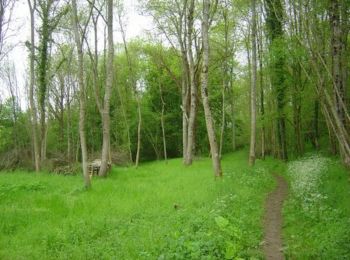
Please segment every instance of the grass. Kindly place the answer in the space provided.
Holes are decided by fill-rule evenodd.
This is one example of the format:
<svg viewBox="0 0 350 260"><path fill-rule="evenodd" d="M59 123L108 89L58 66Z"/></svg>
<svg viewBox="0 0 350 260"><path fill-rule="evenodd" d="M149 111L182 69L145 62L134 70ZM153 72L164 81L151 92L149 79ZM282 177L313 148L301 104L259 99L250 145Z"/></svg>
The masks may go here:
<svg viewBox="0 0 350 260"><path fill-rule="evenodd" d="M224 179L215 181L211 169L210 159L199 159L190 167L183 167L180 159L170 160L168 164L161 162L144 163L139 169L115 167L107 179L93 179L93 188L89 192L82 189L82 180L80 176L58 176L20 172L0 174L0 259L191 259L231 259L235 257L262 257L261 251L263 202L268 192L275 184L268 171L279 164L273 160L265 162L258 161L256 167L251 169L247 165L247 155L244 151L228 155L223 158Z"/></svg>
<svg viewBox="0 0 350 260"><path fill-rule="evenodd" d="M331 158L327 158L319 154L317 155L313 154L305 157L297 161L288 163L288 168L286 174L291 186L289 198L285 204L284 209L284 241L286 245L285 254L288 259L350 259L350 183L349 172L340 164L339 159Z"/></svg>
<svg viewBox="0 0 350 260"><path fill-rule="evenodd" d="M288 179L290 187L289 195L283 209L284 223L283 234L285 247L284 251L287 259L350 259L350 181L348 171L343 168L338 160L313 154L286 164L270 158L263 161L258 160L254 168L248 168L246 150L223 156L224 179L214 180L210 160L206 158L198 158L191 167L183 167L181 159L170 160L168 165L161 161L143 164L138 169L115 167L107 179L94 178L92 191L84 191L81 176L62 176L21 172L7 173L0 173L0 259L237 259L263 259L261 244L263 239L262 222L264 200L276 183L270 173L281 173Z"/></svg>

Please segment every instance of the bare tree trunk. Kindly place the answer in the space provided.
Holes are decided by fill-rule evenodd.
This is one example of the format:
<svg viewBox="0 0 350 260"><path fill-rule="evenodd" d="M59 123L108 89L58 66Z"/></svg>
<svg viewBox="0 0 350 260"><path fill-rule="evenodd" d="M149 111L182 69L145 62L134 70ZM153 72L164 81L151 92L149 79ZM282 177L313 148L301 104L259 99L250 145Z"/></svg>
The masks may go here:
<svg viewBox="0 0 350 260"><path fill-rule="evenodd" d="M165 128L164 117L165 107L165 103L163 97L162 88L161 84L159 84L160 96L162 104L161 117L161 124L162 132L163 146L164 158L167 164L167 150L166 143Z"/></svg>
<svg viewBox="0 0 350 260"><path fill-rule="evenodd" d="M136 84L137 84L134 73L133 69L130 55L128 50L125 33L121 17L121 13L119 11L118 13L118 17L119 25L121 30L124 47L125 53L127 58L128 66L129 71L131 79L131 84L134 91L134 93L136 97L138 116L137 140L137 148L135 162L135 167L138 167L139 163L140 156L141 142L141 130L142 124L141 97L139 96ZM130 136L128 132L129 146L129 150L130 156L132 156L131 151L131 147ZM126 127L129 129L129 126Z"/></svg>
<svg viewBox="0 0 350 260"><path fill-rule="evenodd" d="M252 43L252 65L251 92L251 129L250 144L249 161L249 165L252 166L255 164L255 157L256 135L256 90L257 68L257 60L256 39L256 1L252 0L251 5L252 3L252 39L251 37Z"/></svg>
<svg viewBox="0 0 350 260"><path fill-rule="evenodd" d="M181 105L182 111L182 129L183 137L182 135L183 147L183 163L186 164L187 159L188 135L188 119L189 121L188 114L189 95L188 82L188 64L186 56L186 51L182 49L182 102L182 107Z"/></svg>
<svg viewBox="0 0 350 260"><path fill-rule="evenodd" d="M99 172L99 176L106 177L108 169L108 166L110 147L110 98L113 82L113 76L114 70L113 61L114 57L113 34L113 0L108 0L107 5L107 19L108 41L107 72L106 85L105 89L104 102L104 106L102 114L103 134L103 140L101 162L101 166Z"/></svg>
<svg viewBox="0 0 350 260"><path fill-rule="evenodd" d="M72 0L72 17L74 36L77 48L78 58L78 79L79 83L80 101L79 125L80 142L82 153L82 164L85 188L89 189L91 186L91 182L90 177L88 172L87 161L88 157L85 130L85 96L84 73L83 60L82 39L79 33L79 28L78 23L79 23L77 11L77 7L76 0Z"/></svg>
<svg viewBox="0 0 350 260"><path fill-rule="evenodd" d="M224 75L222 91L222 118L221 122L220 139L219 152L219 156L220 160L222 156L223 143L226 120L225 105L225 99L226 85L226 78L225 80L226 75Z"/></svg>
<svg viewBox="0 0 350 260"><path fill-rule="evenodd" d="M70 164L72 160L72 156L71 131L71 113L70 100L70 96L71 82L68 83L67 95L67 99L66 103L67 109L67 155L68 163Z"/></svg>
<svg viewBox="0 0 350 260"><path fill-rule="evenodd" d="M228 52L229 46L229 41L228 36L229 36L228 15L228 10L223 10L224 28L224 45L225 51L224 49L223 70L223 76L222 97L222 116L221 125L220 138L219 155L220 159L222 157L222 153L224 136L226 121L226 113L225 109L226 105L226 99L225 95L227 90L228 84L228 66L229 50Z"/></svg>
<svg viewBox="0 0 350 260"><path fill-rule="evenodd" d="M192 48L193 27L194 19L194 4L195 6L194 0L191 0L189 9L188 20L188 35L187 42L188 40L187 47L189 64L190 80L190 112L188 126L188 131L187 138L188 136L187 147L187 154L185 164L187 165L191 165L193 160L193 156L194 138L195 138L194 133L195 122L197 106L197 89L195 75L195 69Z"/></svg>
<svg viewBox="0 0 350 260"><path fill-rule="evenodd" d="M138 120L137 137L137 150L136 154L135 167L138 167L139 163L140 156L141 140L141 133L142 119L141 106L140 102L140 98L136 92L137 98L137 102L138 116Z"/></svg>
<svg viewBox="0 0 350 260"><path fill-rule="evenodd" d="M229 91L230 95L230 106L232 130L231 132L232 138L232 151L235 151L236 149L236 133L235 120L235 116L234 99L233 84L233 80L232 76L233 72L233 67L231 67L230 72L230 87Z"/></svg>
<svg viewBox="0 0 350 260"><path fill-rule="evenodd" d="M262 26L261 15L259 15L259 24L257 44L258 52L259 65L259 69L260 75L259 73L260 85L260 106L261 126L261 158L265 160L265 149L266 151L265 144L265 115L264 94L264 90L263 71L263 56L262 58L263 50L263 39L262 30L263 32Z"/></svg>
<svg viewBox="0 0 350 260"><path fill-rule="evenodd" d="M319 102L320 101L316 100L314 102L314 117L313 121L314 131L314 135L313 140L314 138L313 144L314 142L314 148L318 150L320 148L319 141Z"/></svg>
<svg viewBox="0 0 350 260"><path fill-rule="evenodd" d="M37 112L34 99L34 95L35 73L34 68L35 50L35 46L34 23L34 13L36 6L36 1L34 0L33 3L29 0L28 0L29 10L30 8L31 30L31 34L30 57L30 81L29 94L30 106L31 122L32 134L34 150L34 154L35 168L36 172L39 172L41 167L40 162L40 155L38 139L37 118Z"/></svg>
<svg viewBox="0 0 350 260"><path fill-rule="evenodd" d="M203 0L203 19L202 23L203 55L202 75L201 82L202 80L201 95L202 97L205 116L207 130L210 146L212 160L215 177L222 177L222 172L221 165L215 134L215 130L212 116L209 103L208 94L208 80L209 58L209 0Z"/></svg>

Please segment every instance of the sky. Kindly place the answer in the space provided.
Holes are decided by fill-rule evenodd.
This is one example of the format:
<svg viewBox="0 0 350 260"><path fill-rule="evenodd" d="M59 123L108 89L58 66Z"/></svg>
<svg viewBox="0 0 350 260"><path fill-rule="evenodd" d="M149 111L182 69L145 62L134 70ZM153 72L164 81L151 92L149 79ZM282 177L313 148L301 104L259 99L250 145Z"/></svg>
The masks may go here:
<svg viewBox="0 0 350 260"><path fill-rule="evenodd" d="M16 70L16 74L20 91L21 107L26 110L27 103L26 100L25 85L29 63L28 56L28 51L24 44L26 41L30 40L30 22L29 9L27 4L27 0L17 0L15 6L12 16L10 29L9 33L9 37L5 43L16 47L8 54L8 60L14 63ZM151 18L140 15L137 7L139 2L136 0L124 0L124 8L125 12L124 23L126 24L125 28L127 40L137 37L145 36L147 31L152 29L152 22ZM117 16L115 13L114 18L114 43L122 43L122 38L117 20ZM7 93L6 86L2 80L0 80L0 91L1 99L4 100L9 94ZM103 38L103 30L100 31Z"/></svg>

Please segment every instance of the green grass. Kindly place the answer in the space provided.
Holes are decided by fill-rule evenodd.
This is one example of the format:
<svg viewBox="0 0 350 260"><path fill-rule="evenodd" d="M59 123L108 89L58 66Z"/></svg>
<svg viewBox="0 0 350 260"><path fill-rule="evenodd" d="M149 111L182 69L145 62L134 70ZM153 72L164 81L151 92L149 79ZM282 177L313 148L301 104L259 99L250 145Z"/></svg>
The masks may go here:
<svg viewBox="0 0 350 260"><path fill-rule="evenodd" d="M307 156L298 161L289 163L286 174L291 186L289 197L284 207L284 241L286 245L285 252L287 259L350 259L350 179L349 171L344 168L338 159L330 158L326 158L321 155L313 155L310 160ZM310 174L311 178L303 178L303 176Z"/></svg>
<svg viewBox="0 0 350 260"><path fill-rule="evenodd" d="M225 156L223 160L224 180L214 180L210 159L197 159L191 167L184 167L180 159L170 160L168 164L161 162L154 162L141 165L138 169L115 167L107 179L93 178L93 188L89 191L82 190L82 178L78 176L59 176L19 172L0 174L0 259L182 259L230 259L236 257L252 257L261 258L262 220L264 199L275 183L269 172L280 164L272 159L265 162L258 161L256 167L250 169L247 165L247 153L243 151ZM174 204L180 206L176 210Z"/></svg>
<svg viewBox="0 0 350 260"><path fill-rule="evenodd" d="M0 173L0 259L233 259L238 258L263 259L261 244L263 239L262 224L264 200L276 183L270 173L280 173L285 175L290 185L290 192L283 209L284 221L283 233L285 248L285 254L288 259L350 259L350 185L349 172L342 167L339 161L313 154L311 158L307 156L287 164L268 158L264 161L258 160L255 167L248 168L246 150L227 155L223 159L224 179L215 181L212 173L211 162L208 158L200 158L190 167L183 166L181 159L170 160L168 165L161 161L143 164L139 169L115 167L107 179L94 178L92 190L84 191L82 176L62 176L21 172L7 173Z"/></svg>

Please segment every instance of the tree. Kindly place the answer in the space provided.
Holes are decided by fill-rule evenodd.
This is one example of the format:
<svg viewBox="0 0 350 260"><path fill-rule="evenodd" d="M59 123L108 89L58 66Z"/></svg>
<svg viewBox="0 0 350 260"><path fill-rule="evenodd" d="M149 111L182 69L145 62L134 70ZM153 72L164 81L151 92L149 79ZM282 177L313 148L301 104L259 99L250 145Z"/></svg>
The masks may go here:
<svg viewBox="0 0 350 260"><path fill-rule="evenodd" d="M3 59L7 54L11 48L6 49L5 43L8 37L8 33L10 26L11 18L13 9L16 2L17 1L11 0L0 0L0 61L4 60Z"/></svg>
<svg viewBox="0 0 350 260"><path fill-rule="evenodd" d="M37 80L38 92L38 103L40 119L40 144L41 150L40 154L41 164L46 158L46 146L47 144L46 139L47 135L46 120L46 104L49 81L49 71L50 65L49 61L50 57L50 48L52 41L52 34L57 27L59 23L61 18L66 14L68 10L66 6L59 8L58 4L53 0L49 0L45 1L41 0L38 0L38 7L34 10L38 10L41 21L41 25L39 31L39 42L37 60L37 66L38 76Z"/></svg>
<svg viewBox="0 0 350 260"><path fill-rule="evenodd" d="M255 161L256 133L256 93L257 71L257 50L256 45L257 33L256 26L257 28L256 7L256 2L257 1L253 0L251 1L252 17L252 33L251 37L252 45L252 62L251 93L250 92L251 98L250 102L251 106L251 123L250 146L249 159L249 163L251 166L254 165Z"/></svg>
<svg viewBox="0 0 350 260"><path fill-rule="evenodd" d="M215 130L214 126L208 98L208 79L209 57L209 13L210 7L209 0L203 0L203 19L202 23L203 55L203 59L201 79L201 93L203 104L206 124L209 141L214 173L216 177L222 177L222 172L220 158L216 139L215 134Z"/></svg>
<svg viewBox="0 0 350 260"><path fill-rule="evenodd" d="M39 172L41 163L40 162L40 146L38 140L37 118L37 114L36 105L34 99L35 74L35 36L34 32L35 28L34 29L35 23L35 17L34 12L36 8L36 0L28 0L28 5L30 13L31 33L31 41L28 45L30 52L30 72L29 95L29 99L31 120L32 140L33 140L34 154L35 168L36 172Z"/></svg>
<svg viewBox="0 0 350 260"><path fill-rule="evenodd" d="M137 88L137 82L135 72L133 69L133 66L131 56L129 52L126 40L126 35L123 24L122 17L122 7L123 6L119 5L118 16L119 25L121 30L123 42L124 49L127 60L127 64L129 72L129 77L130 77L129 81L132 89L136 98L137 108L138 119L137 130L137 145L135 162L135 166L138 167L140 158L141 144L141 134L142 120L141 103L141 99L139 91ZM131 150L130 153L131 155Z"/></svg>
<svg viewBox="0 0 350 260"><path fill-rule="evenodd" d="M283 8L281 0L265 0L267 16L266 21L270 43L269 49L270 53L270 74L272 86L273 86L276 98L277 114L277 129L278 151L278 155L281 159L286 160L288 159L287 148L287 141L286 118L285 110L286 98L286 78L285 65L284 38L282 23L283 19Z"/></svg>
<svg viewBox="0 0 350 260"><path fill-rule="evenodd" d="M107 15L108 45L107 68L107 72L106 85L104 99L104 106L102 112L103 134L103 141L102 152L101 165L99 175L105 177L107 173L110 149L110 99L113 82L113 76L114 72L113 65L114 56L113 35L113 0L108 0L107 5Z"/></svg>
<svg viewBox="0 0 350 260"><path fill-rule="evenodd" d="M83 31L82 36L79 32L79 21L78 16L77 5L76 0L72 0L71 4L72 6L72 24L77 51L78 61L78 69L79 95L79 100L80 104L79 111L80 111L79 116L79 131L81 148L82 156L82 165L84 180L85 188L89 189L91 186L91 182L88 170L87 160L88 160L87 146L86 142L85 125L85 94L84 71L84 67L83 60L84 62L83 51L83 41L85 30ZM91 17L91 11L90 14Z"/></svg>

